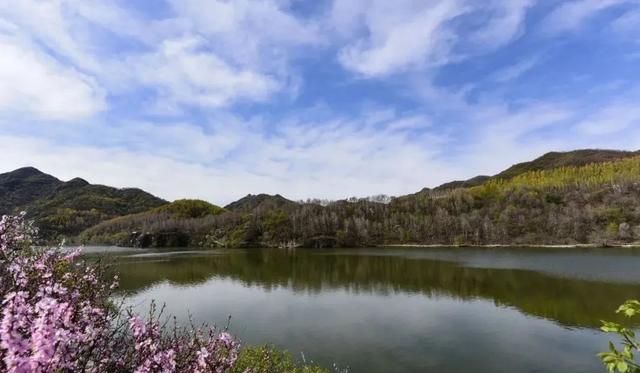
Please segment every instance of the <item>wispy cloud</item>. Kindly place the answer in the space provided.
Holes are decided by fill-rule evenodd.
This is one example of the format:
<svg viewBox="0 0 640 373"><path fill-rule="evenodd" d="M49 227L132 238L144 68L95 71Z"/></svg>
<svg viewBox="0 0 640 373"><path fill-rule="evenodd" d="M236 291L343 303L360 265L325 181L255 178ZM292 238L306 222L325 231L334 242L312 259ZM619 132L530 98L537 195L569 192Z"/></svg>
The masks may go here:
<svg viewBox="0 0 640 373"><path fill-rule="evenodd" d="M612 22L612 26L613 30L623 37L626 38L630 38L640 42L640 7L636 9L626 12Z"/></svg>
<svg viewBox="0 0 640 373"><path fill-rule="evenodd" d="M615 133L619 133L631 127L640 128L640 109L634 102L620 102L605 107L597 111L585 119L576 124L576 130L592 135L606 135Z"/></svg>
<svg viewBox="0 0 640 373"><path fill-rule="evenodd" d="M574 1L563 2L547 16L543 23L544 32L548 34L555 34L559 33L579 30L585 23L600 12L617 5L628 3L635 3L635 0L572 0Z"/></svg>
<svg viewBox="0 0 640 373"><path fill-rule="evenodd" d="M507 43L515 38L522 32L526 10L535 2L531 0L521 0L508 2L490 1L480 4L476 2L453 0L443 0L419 3L412 1L402 1L391 3L383 1L374 2L337 0L333 3L332 22L341 33L351 36L350 41L340 49L339 60L346 68L367 76L382 76L415 68L439 66L473 54L482 53L493 50ZM470 27L462 22L463 17L474 18L484 18L484 22L478 27Z"/></svg>
<svg viewBox="0 0 640 373"><path fill-rule="evenodd" d="M55 138L23 137L0 137L0 143L10 155L3 162L4 167L18 167L27 163L64 177L71 177L71 170L93 181L121 186L139 185L170 199L193 195L221 203L230 201L248 193L283 193L291 198L303 198L311 196L338 198L351 195L398 191L409 193L435 176L441 179L451 176L450 170L433 158L442 148L443 139L436 135L414 132L430 119L418 115L400 116L395 115L373 123L356 118L333 116L322 122L308 121L294 116L286 119L276 133L264 132L259 119L247 121L231 116L224 118L224 123L214 124L205 132L197 126L183 123L159 126L142 123L134 124L125 134L117 135L119 129L106 124L90 131L111 140L98 145L84 145L80 142L59 145ZM414 171L429 165L429 175ZM165 179L167 170L171 170L171 180Z"/></svg>
<svg viewBox="0 0 640 373"><path fill-rule="evenodd" d="M347 68L368 76L383 75L418 65L441 63L448 55L450 49L447 45L453 35L447 30L446 23L465 11L458 3L453 1L439 1L426 3L421 7L416 7L415 3L406 1L393 4L382 1L360 2L359 9L350 14L351 20L346 20L340 12L336 18L342 23L362 23L367 31L367 37L359 38L343 47L339 55L340 62ZM334 12L339 12L344 6L338 0L334 5Z"/></svg>
<svg viewBox="0 0 640 373"><path fill-rule="evenodd" d="M518 78L532 69L536 66L540 59L539 57L531 57L518 62L514 64L503 69L497 71L493 76L493 80L503 83L508 82Z"/></svg>
<svg viewBox="0 0 640 373"><path fill-rule="evenodd" d="M156 92L158 101L166 106L193 105L216 107L225 106L242 100L261 101L272 94L290 86L295 80L288 69L289 57L295 47L320 43L318 29L313 23L301 21L291 15L277 1L205 1L195 0L171 2L168 6L173 12L172 16L161 18L149 18L113 3L66 1L26 1L5 6L0 12L4 27L0 27L0 34L18 33L29 42L29 53L48 57L40 59L42 68L54 71L64 65L102 86L123 91L131 91L140 85Z"/></svg>

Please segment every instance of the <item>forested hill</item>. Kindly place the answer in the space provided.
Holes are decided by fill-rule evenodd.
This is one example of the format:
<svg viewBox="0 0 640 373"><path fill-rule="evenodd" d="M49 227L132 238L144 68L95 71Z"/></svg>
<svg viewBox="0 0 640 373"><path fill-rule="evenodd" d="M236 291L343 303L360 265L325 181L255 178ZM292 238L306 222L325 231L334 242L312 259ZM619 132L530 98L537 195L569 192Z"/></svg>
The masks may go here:
<svg viewBox="0 0 640 373"><path fill-rule="evenodd" d="M72 237L84 230L101 222L116 217L144 211L167 204L167 202L137 188L131 188L119 189L101 185L93 185L82 179L78 178L65 182L31 167L26 167L8 173L0 174L0 215L24 211L28 212L28 217L35 220L40 230L41 236L48 239L54 239L59 236Z"/></svg>
<svg viewBox="0 0 640 373"><path fill-rule="evenodd" d="M394 198L388 203L379 203L367 199L338 201L324 205L291 201L279 195L249 195L204 217L178 218L146 213L105 222L84 232L81 237L84 242L96 243L158 245L170 242L213 247L297 246L318 247L379 245L384 244L527 244L626 243L640 241L640 154L628 152L584 150L566 153L550 153L533 161L516 165L496 176L477 178L472 182L453 184L445 188L426 189L414 194ZM141 231L145 240L139 240Z"/></svg>
<svg viewBox="0 0 640 373"><path fill-rule="evenodd" d="M414 194L393 198L386 204L368 199L350 199L326 204L295 202L278 195L249 195L222 208L198 200L181 200L170 204L137 189L118 189L92 185L80 179L64 182L33 169L22 169L0 176L0 205L3 213L25 208L49 238L62 236L86 243L146 246L179 246L236 247L278 246L335 247L399 244L603 244L640 242L640 153L602 150L581 150L565 153L549 153L530 162L518 164L496 175L449 183L434 189L425 188Z"/></svg>
<svg viewBox="0 0 640 373"><path fill-rule="evenodd" d="M526 172L546 170L562 167L581 166L593 163L600 163L614 161L631 157L640 156L640 151L633 152L629 151L586 149L566 152L549 152L540 157L530 161L516 164L494 176L490 176L480 175L467 180L449 182L436 187L435 190L440 190L453 189L463 187L471 187L480 185L492 179L509 179Z"/></svg>

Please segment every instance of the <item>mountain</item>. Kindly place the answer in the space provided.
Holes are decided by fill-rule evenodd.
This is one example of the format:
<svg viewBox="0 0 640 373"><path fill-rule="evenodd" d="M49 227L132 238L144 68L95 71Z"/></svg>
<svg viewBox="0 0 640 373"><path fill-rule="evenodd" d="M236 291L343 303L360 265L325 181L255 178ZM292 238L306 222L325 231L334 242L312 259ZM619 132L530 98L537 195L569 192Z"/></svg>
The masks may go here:
<svg viewBox="0 0 640 373"><path fill-rule="evenodd" d="M264 210L294 208L298 206L299 204L293 201L287 199L278 194L274 195L263 194L253 195L250 194L236 201L231 203L224 207L227 210L235 212L241 212L245 213L257 210Z"/></svg>
<svg viewBox="0 0 640 373"><path fill-rule="evenodd" d="M433 189L436 190L447 190L461 188L466 188L480 185L492 178L489 176L484 175L480 175L470 179L464 180L458 180L442 184Z"/></svg>
<svg viewBox="0 0 640 373"><path fill-rule="evenodd" d="M519 163L514 165L494 176L494 178L507 179L517 176L526 172L546 170L563 167L572 167L582 166L593 163L598 163L609 162L632 157L639 156L640 152L594 149L579 150L564 152L549 152L540 157L528 162Z"/></svg>
<svg viewBox="0 0 640 373"><path fill-rule="evenodd" d="M0 215L11 213L17 208L24 206L36 200L51 194L57 188L64 183L53 176L41 172L33 167L24 167L11 172L0 174Z"/></svg>
<svg viewBox="0 0 640 373"><path fill-rule="evenodd" d="M349 247L396 244L466 245L507 244L533 245L546 244L614 244L640 242L640 152L629 152L587 149L568 152L551 152L531 161L517 164L494 176L481 176L465 181L454 181L433 189L426 188L416 193L384 200L351 198L326 204L295 202L278 195L248 195L222 208L200 200L181 200L169 203L138 189L118 189L89 183L78 178L65 182L32 168L26 168L0 175L0 207L5 212L27 210L47 239L70 237L86 243L146 246L267 247Z"/></svg>
<svg viewBox="0 0 640 373"><path fill-rule="evenodd" d="M20 211L26 211L29 217L35 221L43 238L51 239L60 236L70 237L78 234L83 230L100 222L115 217L143 211L166 204L167 202L137 188L127 188L121 189L100 185L93 185L80 178L75 178L69 181L65 182L31 167L27 167L0 175L0 214L14 213Z"/></svg>
<svg viewBox="0 0 640 373"><path fill-rule="evenodd" d="M454 183L455 188L425 189L417 193L394 198L387 205L363 199L338 201L324 206L311 203L303 203L288 209L247 209L244 214L229 212L215 217L209 223L210 232L215 232L215 239L204 242L213 246L266 246L347 247L396 244L467 245L508 244L529 245L552 244L602 244L640 242L640 154L629 152L584 150L564 153L550 153L527 163L517 165L494 177L479 177L471 181Z"/></svg>
<svg viewBox="0 0 640 373"><path fill-rule="evenodd" d="M547 170L563 167L573 167L596 163L609 162L632 157L639 156L640 152L594 149L579 150L564 152L549 152L531 161L516 164L501 172L493 176L489 176L481 175L465 180L454 181L443 184L433 189L439 191L460 188L466 188L480 185L492 179L510 179L527 172Z"/></svg>

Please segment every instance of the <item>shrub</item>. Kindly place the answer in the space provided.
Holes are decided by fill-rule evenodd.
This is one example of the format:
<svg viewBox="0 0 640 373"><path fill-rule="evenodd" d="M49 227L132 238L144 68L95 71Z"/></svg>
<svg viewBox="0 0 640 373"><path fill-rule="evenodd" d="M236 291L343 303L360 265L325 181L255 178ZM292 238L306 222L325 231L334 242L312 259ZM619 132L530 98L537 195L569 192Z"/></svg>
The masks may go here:
<svg viewBox="0 0 640 373"><path fill-rule="evenodd" d="M240 373L244 372L257 373L329 373L329 371L318 366L306 365L300 366L296 363L291 355L286 351L280 351L270 346L248 347L242 351L234 368L232 373Z"/></svg>
<svg viewBox="0 0 640 373"><path fill-rule="evenodd" d="M32 227L20 216L3 216L0 222L0 340L0 371L12 373L45 372L133 372L137 373L166 372L205 372L220 373L231 372L238 358L239 344L226 331L218 332L210 327L180 329L174 324L173 330L168 330L153 307L147 319L113 305L110 300L117 283L117 277L110 282L103 281L104 273L100 266L88 264L79 259L79 251L64 251L60 249L38 249L31 246Z"/></svg>
<svg viewBox="0 0 640 373"><path fill-rule="evenodd" d="M637 339L634 331L618 323L608 322L604 321L601 328L604 332L617 334L622 339L619 348L611 342L609 344L609 351L598 354L598 355L606 366L609 372L630 373L640 373L640 362L635 358L635 354L640 353L640 340ZM631 300L626 302L618 308L617 312L628 317L640 316L640 301L635 300Z"/></svg>

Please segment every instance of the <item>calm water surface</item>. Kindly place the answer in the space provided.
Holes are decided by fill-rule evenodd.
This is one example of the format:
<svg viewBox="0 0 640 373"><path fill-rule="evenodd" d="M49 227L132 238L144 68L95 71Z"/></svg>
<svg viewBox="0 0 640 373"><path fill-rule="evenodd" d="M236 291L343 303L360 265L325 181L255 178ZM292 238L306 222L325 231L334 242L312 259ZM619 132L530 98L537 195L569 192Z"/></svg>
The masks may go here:
<svg viewBox="0 0 640 373"><path fill-rule="evenodd" d="M189 313L194 321L226 325L228 316L232 316L231 331L248 344L271 343L326 366L335 363L356 372L604 372L594 353L606 348L609 337L597 331L601 319L619 320L612 311L627 298L640 298L640 251L619 249L567 250L525 249L386 248L381 249L307 250L127 251L112 252L121 275L121 286L129 304L146 310L151 300L166 304L166 311L186 322Z"/></svg>

